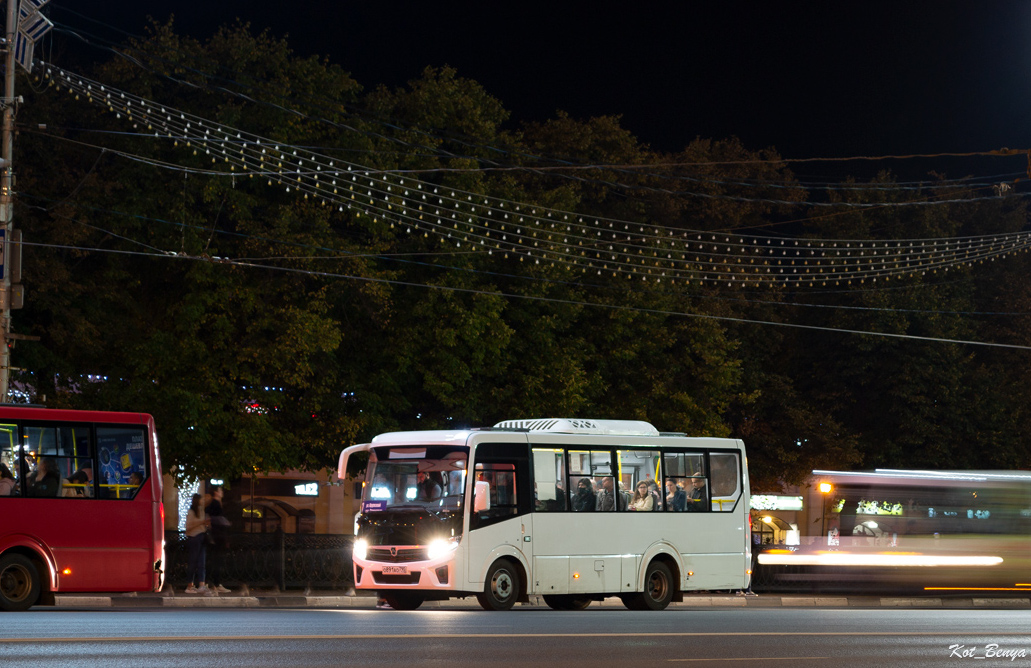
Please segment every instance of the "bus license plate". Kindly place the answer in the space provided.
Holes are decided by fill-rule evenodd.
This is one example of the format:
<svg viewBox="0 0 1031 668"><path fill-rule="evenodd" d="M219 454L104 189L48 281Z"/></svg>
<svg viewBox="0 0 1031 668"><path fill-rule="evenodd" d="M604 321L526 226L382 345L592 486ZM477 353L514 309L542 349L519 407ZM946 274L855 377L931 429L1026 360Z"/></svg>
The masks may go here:
<svg viewBox="0 0 1031 668"><path fill-rule="evenodd" d="M391 566L386 565L382 567L382 573L386 575L408 575L409 571L408 566L399 565Z"/></svg>

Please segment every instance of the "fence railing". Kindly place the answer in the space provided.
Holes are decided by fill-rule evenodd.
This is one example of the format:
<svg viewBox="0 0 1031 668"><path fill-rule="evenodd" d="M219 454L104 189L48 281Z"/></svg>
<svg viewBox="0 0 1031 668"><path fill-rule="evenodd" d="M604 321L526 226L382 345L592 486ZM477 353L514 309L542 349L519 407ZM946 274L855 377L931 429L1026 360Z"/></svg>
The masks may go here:
<svg viewBox="0 0 1031 668"><path fill-rule="evenodd" d="M221 584L230 587L244 585L250 588L276 588L283 590L295 588L346 589L353 585L352 552L353 536L329 534L290 534L279 532L265 534L231 533L228 547L221 550L212 546L207 547L207 572L211 574L217 560L221 560ZM188 582L186 538L182 533L166 533L166 584L175 587L183 586Z"/></svg>

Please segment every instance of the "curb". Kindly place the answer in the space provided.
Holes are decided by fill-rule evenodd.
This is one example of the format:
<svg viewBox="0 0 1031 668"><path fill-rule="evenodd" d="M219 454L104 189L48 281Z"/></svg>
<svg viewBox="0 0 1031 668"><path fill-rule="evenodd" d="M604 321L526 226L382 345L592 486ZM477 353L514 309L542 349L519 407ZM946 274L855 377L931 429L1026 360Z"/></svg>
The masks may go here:
<svg viewBox="0 0 1031 668"><path fill-rule="evenodd" d="M338 595L295 595L278 593L255 595L235 595L213 596L153 594L118 594L112 595L56 594L54 608L96 607L123 608L156 607L177 608L255 608L282 607L286 608L375 609L376 596ZM767 595L751 596L699 596L685 595L684 601L669 604L671 609L760 608L813 608L978 609L1031 609L1031 598L945 598L846 596L820 596L816 597ZM458 608L480 609L473 596L468 598L425 602L420 609ZM600 602L592 602L591 608L625 608L618 597L609 597ZM529 603L523 603L518 606L547 609L540 597L531 595Z"/></svg>

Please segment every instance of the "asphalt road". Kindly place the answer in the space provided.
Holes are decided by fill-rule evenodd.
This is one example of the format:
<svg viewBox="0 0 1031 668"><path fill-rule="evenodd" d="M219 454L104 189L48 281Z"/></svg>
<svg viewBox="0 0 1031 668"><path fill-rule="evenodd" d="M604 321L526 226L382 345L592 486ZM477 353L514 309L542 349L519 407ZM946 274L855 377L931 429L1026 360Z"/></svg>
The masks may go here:
<svg viewBox="0 0 1031 668"><path fill-rule="evenodd" d="M497 614L469 609L443 609L406 612L369 609L328 610L312 609L43 609L0 614L0 666L92 667L99 666L237 666L283 668L298 666L516 666L722 666L817 666L840 665L884 666L1003 665L1031 665L1031 610L740 609L672 610L656 613L600 608L577 612L523 609Z"/></svg>

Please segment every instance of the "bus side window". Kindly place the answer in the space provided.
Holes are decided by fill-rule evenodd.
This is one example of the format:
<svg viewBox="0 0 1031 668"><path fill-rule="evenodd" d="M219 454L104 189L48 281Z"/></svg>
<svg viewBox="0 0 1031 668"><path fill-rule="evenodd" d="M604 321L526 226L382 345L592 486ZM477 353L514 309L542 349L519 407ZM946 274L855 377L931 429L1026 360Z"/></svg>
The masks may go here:
<svg viewBox="0 0 1031 668"><path fill-rule="evenodd" d="M13 424L0 424L0 463L3 467L0 471L0 496L19 496L21 492L21 482L23 477L17 464L19 458L18 454L20 450L18 446L18 426Z"/></svg>
<svg viewBox="0 0 1031 668"><path fill-rule="evenodd" d="M535 449L533 451L534 489L534 502L535 510L539 512L551 512L565 510L567 504L565 491L562 484L565 479L565 459L562 449Z"/></svg>
<svg viewBox="0 0 1031 668"><path fill-rule="evenodd" d="M96 430L99 471L94 473L99 489L98 494L99 498L120 499L133 499L148 477L148 471L146 466L147 436L146 430L141 427L122 427L98 426Z"/></svg>
<svg viewBox="0 0 1031 668"><path fill-rule="evenodd" d="M632 448L618 450L619 464L618 470L622 485L626 491L629 501L634 502L640 485L644 483L648 496L642 501L637 501L637 508L642 509L646 508L652 511L662 510L663 498L659 490L657 480L661 480L660 457L660 450L645 450Z"/></svg>
<svg viewBox="0 0 1031 668"><path fill-rule="evenodd" d="M80 498L85 497L89 471L92 465L92 452L89 425L34 426L23 427L22 438L22 452L34 454L35 467L25 476L27 495L31 497L63 497Z"/></svg>
<svg viewBox="0 0 1031 668"><path fill-rule="evenodd" d="M733 511L741 494L739 483L740 477L737 454L731 453L712 453L710 457L711 473L712 510L719 512L729 512Z"/></svg>
<svg viewBox="0 0 1031 668"><path fill-rule="evenodd" d="M474 499L474 511L471 516L471 524L473 528L485 526L518 514L515 465L507 463L478 463L475 468Z"/></svg>
<svg viewBox="0 0 1031 668"><path fill-rule="evenodd" d="M475 465L471 473L474 482L485 482L489 484L489 508L479 511L473 510L470 516L470 527L474 529L533 512L534 504L530 470L531 464L529 447L524 443L491 443L478 444L473 454ZM475 504L476 485L472 490Z"/></svg>

